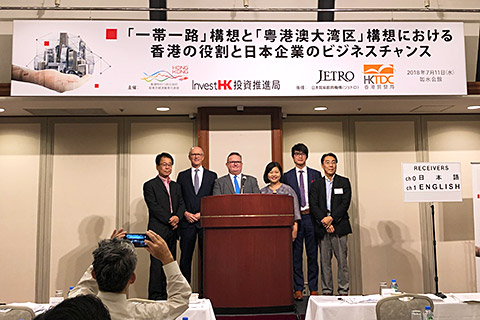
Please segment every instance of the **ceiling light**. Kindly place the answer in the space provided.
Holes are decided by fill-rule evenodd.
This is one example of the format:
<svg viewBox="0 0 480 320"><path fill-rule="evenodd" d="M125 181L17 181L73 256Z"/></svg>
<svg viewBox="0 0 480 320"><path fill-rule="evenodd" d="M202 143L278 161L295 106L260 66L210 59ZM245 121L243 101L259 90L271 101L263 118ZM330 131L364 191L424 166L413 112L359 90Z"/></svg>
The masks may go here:
<svg viewBox="0 0 480 320"><path fill-rule="evenodd" d="M168 107L162 106L164 107L157 107L156 110L162 112L168 111L171 109Z"/></svg>
<svg viewBox="0 0 480 320"><path fill-rule="evenodd" d="M5 112L5 109L4 108L0 108L0 112Z"/></svg>
<svg viewBox="0 0 480 320"><path fill-rule="evenodd" d="M326 106L317 106L319 107L314 107L314 110L317 111L324 111L328 109Z"/></svg>
<svg viewBox="0 0 480 320"><path fill-rule="evenodd" d="M470 110L475 110L480 109L480 106L470 106L466 108Z"/></svg>

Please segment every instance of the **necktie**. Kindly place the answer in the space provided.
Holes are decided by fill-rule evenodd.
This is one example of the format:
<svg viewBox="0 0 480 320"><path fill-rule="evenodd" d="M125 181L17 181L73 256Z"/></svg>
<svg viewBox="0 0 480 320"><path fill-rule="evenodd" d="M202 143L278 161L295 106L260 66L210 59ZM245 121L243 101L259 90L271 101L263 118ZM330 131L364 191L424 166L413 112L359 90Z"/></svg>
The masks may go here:
<svg viewBox="0 0 480 320"><path fill-rule="evenodd" d="M173 213L173 209L171 197L169 184L170 184L171 179L168 176L164 182L165 186L167 190L167 192L169 196L170 208L170 212Z"/></svg>
<svg viewBox="0 0 480 320"><path fill-rule="evenodd" d="M240 187L237 180L237 176L235 174L234 178L234 182L235 192L236 194L240 194Z"/></svg>
<svg viewBox="0 0 480 320"><path fill-rule="evenodd" d="M199 181L198 173L199 169L195 169L194 184L194 188L195 194L198 194L199 188L200 188Z"/></svg>
<svg viewBox="0 0 480 320"><path fill-rule="evenodd" d="M300 182L300 201L301 207L304 207L306 205L305 190L303 175L303 170L300 170L299 172L300 174L300 178L299 176Z"/></svg>

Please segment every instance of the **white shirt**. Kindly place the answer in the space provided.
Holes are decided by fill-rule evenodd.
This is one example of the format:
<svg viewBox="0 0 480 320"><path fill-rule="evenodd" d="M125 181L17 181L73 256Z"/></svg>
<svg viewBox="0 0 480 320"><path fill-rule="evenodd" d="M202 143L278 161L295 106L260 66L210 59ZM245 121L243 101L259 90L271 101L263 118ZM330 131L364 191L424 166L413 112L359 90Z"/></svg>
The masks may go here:
<svg viewBox="0 0 480 320"><path fill-rule="evenodd" d="M329 180L327 176L325 176L325 180L326 196L326 204L327 210L331 212L331 198L333 186L333 182L335 175L333 175L331 180ZM328 215L330 215L329 213Z"/></svg>
<svg viewBox="0 0 480 320"><path fill-rule="evenodd" d="M167 289L168 299L165 301L156 301L141 299L127 299L126 294L99 291L96 281L91 275L92 266L90 266L75 287L70 292L68 296L69 298L84 294L90 294L97 295L109 310L112 320L150 320L175 319L188 309L189 299L191 292L191 288L181 273L177 262L174 261L163 266L164 271L167 279Z"/></svg>
<svg viewBox="0 0 480 320"><path fill-rule="evenodd" d="M198 167L200 168L196 168L192 167L191 169L192 185L195 186L195 170L198 169L198 174L199 184L199 188L202 184L203 174L204 170L203 166Z"/></svg>
<svg viewBox="0 0 480 320"><path fill-rule="evenodd" d="M300 190L300 171L301 169L303 171L302 176L303 176L305 195L306 205L303 207L301 207L301 211L308 209L309 209L309 205L308 186L309 186L308 181L308 177L307 166L303 167L305 168L300 169L297 167L295 167L297 178L299 190ZM299 197L298 201L301 202L301 200Z"/></svg>

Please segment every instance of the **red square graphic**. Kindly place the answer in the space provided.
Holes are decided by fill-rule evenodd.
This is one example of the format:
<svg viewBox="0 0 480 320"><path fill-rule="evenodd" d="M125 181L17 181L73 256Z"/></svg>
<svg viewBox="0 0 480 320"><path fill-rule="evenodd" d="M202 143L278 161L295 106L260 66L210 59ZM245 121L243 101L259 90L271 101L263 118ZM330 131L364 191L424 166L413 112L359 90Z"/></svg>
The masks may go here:
<svg viewBox="0 0 480 320"><path fill-rule="evenodd" d="M98 89L99 88L99 84L97 82L95 85L94 83L94 88Z"/></svg>
<svg viewBox="0 0 480 320"><path fill-rule="evenodd" d="M49 46L49 41L44 41L44 46Z"/></svg>
<svg viewBox="0 0 480 320"><path fill-rule="evenodd" d="M106 39L109 40L116 40L117 38L117 29L106 29Z"/></svg>

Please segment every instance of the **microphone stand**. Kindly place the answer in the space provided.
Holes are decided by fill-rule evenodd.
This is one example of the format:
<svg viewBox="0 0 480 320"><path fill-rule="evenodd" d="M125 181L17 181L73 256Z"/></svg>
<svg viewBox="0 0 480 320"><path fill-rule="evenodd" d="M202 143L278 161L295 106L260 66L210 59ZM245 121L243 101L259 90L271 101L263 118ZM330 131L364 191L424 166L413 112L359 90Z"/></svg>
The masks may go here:
<svg viewBox="0 0 480 320"><path fill-rule="evenodd" d="M244 186L247 178L244 176L243 175L241 182L240 194L244 194Z"/></svg>
<svg viewBox="0 0 480 320"><path fill-rule="evenodd" d="M438 278L437 262L436 243L435 226L434 209L434 205L433 203L429 206L431 207L432 219L433 239L433 243L434 263L434 269L435 273L434 277L435 285L435 295L443 299L447 298L447 296L440 292L439 293Z"/></svg>

